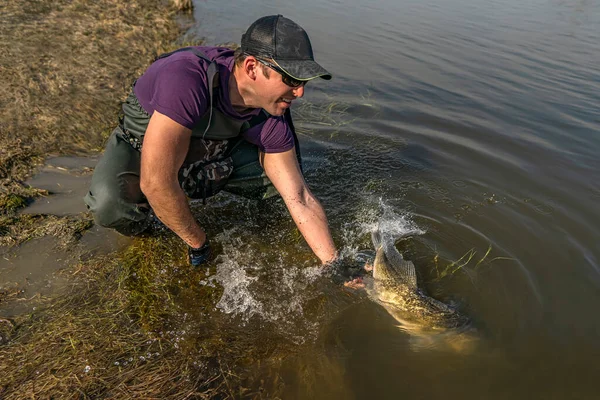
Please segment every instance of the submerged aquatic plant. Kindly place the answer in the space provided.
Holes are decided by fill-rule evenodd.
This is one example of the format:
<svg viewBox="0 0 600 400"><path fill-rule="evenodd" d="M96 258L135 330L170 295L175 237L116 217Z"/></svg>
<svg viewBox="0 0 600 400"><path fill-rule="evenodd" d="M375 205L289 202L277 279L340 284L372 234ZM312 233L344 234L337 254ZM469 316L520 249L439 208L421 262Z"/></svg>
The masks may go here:
<svg viewBox="0 0 600 400"><path fill-rule="evenodd" d="M440 280L448 276L450 276L462 270L469 265L476 255L478 253L473 247L458 259L447 264L443 267L439 267L439 252L435 255L433 260L436 273L436 280ZM491 265L494 261L503 260L513 260L512 258L499 256L487 259L492 250L492 245L490 244L484 255L477 261L473 267L473 270L477 270L481 265Z"/></svg>

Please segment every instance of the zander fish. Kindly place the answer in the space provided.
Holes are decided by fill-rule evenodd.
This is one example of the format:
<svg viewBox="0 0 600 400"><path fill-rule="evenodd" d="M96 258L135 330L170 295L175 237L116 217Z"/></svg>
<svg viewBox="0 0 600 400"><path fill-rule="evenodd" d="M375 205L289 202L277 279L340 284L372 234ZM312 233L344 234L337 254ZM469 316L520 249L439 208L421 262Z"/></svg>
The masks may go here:
<svg viewBox="0 0 600 400"><path fill-rule="evenodd" d="M405 260L395 246L395 240L389 235L385 235L378 229L372 233L372 240L376 250L376 255L373 265L373 281L367 284L367 291L370 297L385 308L394 319L400 323L399 327L414 336L425 338L432 342L437 338L444 337L444 342L452 341L465 342L458 336L468 330L469 319L461 314L453 307L430 297L417 285L417 278L414 265L411 261ZM427 347L432 347L433 343L428 343Z"/></svg>

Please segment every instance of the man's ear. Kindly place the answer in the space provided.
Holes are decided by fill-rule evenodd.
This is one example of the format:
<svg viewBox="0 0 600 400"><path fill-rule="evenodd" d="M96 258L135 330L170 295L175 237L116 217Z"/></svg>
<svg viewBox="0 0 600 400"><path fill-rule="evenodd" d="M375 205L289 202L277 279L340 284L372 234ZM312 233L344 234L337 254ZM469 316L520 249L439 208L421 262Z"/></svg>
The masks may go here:
<svg viewBox="0 0 600 400"><path fill-rule="evenodd" d="M248 56L244 61L243 68L244 66L244 71L250 79L255 80L256 80L260 67L260 63L254 57L250 56Z"/></svg>

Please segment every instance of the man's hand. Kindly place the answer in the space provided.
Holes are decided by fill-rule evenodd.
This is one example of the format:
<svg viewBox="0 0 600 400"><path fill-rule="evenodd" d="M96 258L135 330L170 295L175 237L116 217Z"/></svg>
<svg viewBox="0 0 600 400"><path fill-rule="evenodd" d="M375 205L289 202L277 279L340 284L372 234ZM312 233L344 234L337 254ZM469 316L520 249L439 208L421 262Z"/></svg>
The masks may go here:
<svg viewBox="0 0 600 400"><path fill-rule="evenodd" d="M362 277L358 277L346 282L344 282L344 287L357 290L358 289L364 289L365 287Z"/></svg>
<svg viewBox="0 0 600 400"><path fill-rule="evenodd" d="M365 284L362 276L358 276L348 281L344 282L344 286L348 288L355 289L363 289L367 286ZM373 267L368 261L362 268L362 272L363 276L365 271L368 273L373 271Z"/></svg>
<svg viewBox="0 0 600 400"><path fill-rule="evenodd" d="M197 267L207 262L210 258L211 254L211 250L208 238L202 247L196 248L188 247L188 253L189 261L192 266Z"/></svg>
<svg viewBox="0 0 600 400"><path fill-rule="evenodd" d="M267 153L263 155L263 167L267 175L282 197L296 225L315 254L324 264L330 262L336 258L336 250L330 233L326 216L322 206L310 191L305 182L299 167L295 151L292 149L282 153Z"/></svg>

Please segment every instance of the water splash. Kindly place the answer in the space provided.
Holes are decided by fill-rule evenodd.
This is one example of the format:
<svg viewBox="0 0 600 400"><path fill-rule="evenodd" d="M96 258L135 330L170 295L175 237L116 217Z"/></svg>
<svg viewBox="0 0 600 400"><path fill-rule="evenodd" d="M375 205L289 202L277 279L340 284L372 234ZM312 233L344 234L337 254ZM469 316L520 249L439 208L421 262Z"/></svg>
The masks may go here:
<svg viewBox="0 0 600 400"><path fill-rule="evenodd" d="M239 314L244 315L247 319L256 314L264 314L262 304L254 299L250 290L250 285L258 278L249 276L241 265L234 259L228 258L218 265L218 273L212 278L222 285L223 289L223 294L216 307L225 313L230 314Z"/></svg>
<svg viewBox="0 0 600 400"><path fill-rule="evenodd" d="M422 235L426 233L425 231L418 227L416 223L412 220L412 216L408 213L397 213L392 206L386 204L384 200L380 198L380 207L382 211L381 217L377 225L379 231L386 235L396 238L413 235Z"/></svg>
<svg viewBox="0 0 600 400"><path fill-rule="evenodd" d="M252 233L252 228L243 223L219 233L214 239L224 248L217 259L217 273L201 282L202 284L222 286L223 292L216 305L217 310L245 325L252 321L268 325L275 331L297 343L316 337L326 318L333 316L338 300L336 294L340 290L314 258L303 242L295 240L284 232L271 231L269 236L273 241ZM362 198L362 204L342 227L342 245L339 252L343 260L362 265L373 256L370 233L378 227L396 236L425 233L412 222L409 213L398 213L382 199ZM288 225L280 229L289 229Z"/></svg>
<svg viewBox="0 0 600 400"><path fill-rule="evenodd" d="M317 295L322 294L312 284L323 275L322 268L307 260L303 261L301 255L307 256L305 249L296 244L297 250L286 245L279 246L266 246L257 235L248 235L244 227L240 226L225 231L214 238L224 247L222 253L217 259L217 273L201 283L210 285L219 284L223 289L223 293L216 305L217 309L244 324L257 319L263 324L267 323L275 330L295 342L303 342L309 337L314 337L318 330L318 316L307 317L306 305Z"/></svg>

